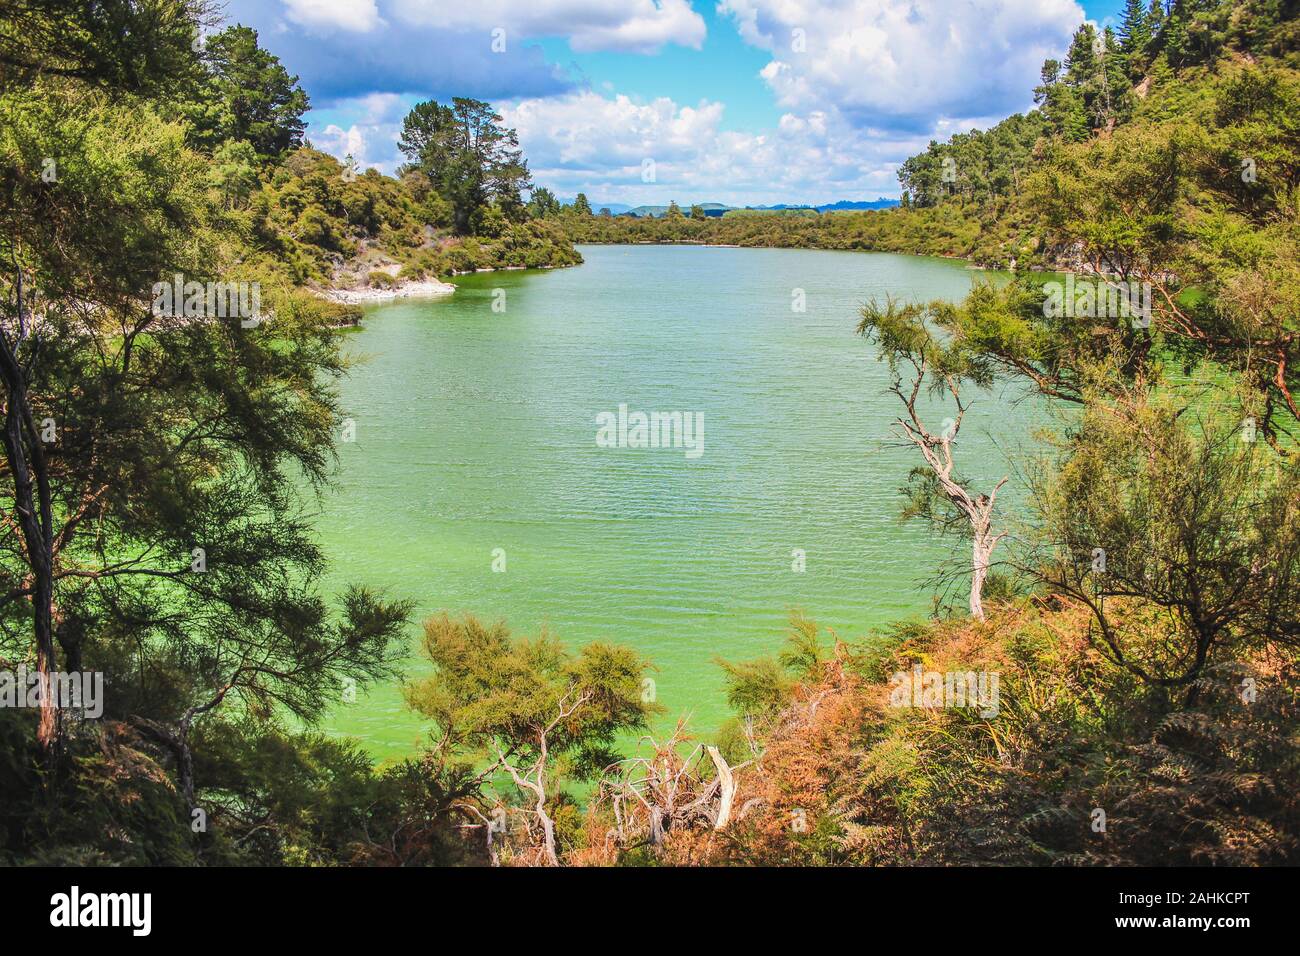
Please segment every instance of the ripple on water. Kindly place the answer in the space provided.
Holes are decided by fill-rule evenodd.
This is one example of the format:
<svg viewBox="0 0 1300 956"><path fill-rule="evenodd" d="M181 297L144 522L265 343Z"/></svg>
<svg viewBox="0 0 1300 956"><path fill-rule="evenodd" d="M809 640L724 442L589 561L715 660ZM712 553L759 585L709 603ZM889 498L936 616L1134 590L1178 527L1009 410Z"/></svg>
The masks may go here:
<svg viewBox="0 0 1300 956"><path fill-rule="evenodd" d="M343 408L357 422L357 441L341 446L338 487L323 500L317 526L331 562L330 588L358 579L418 602L421 616L440 609L471 611L528 632L545 625L573 644L600 638L629 643L655 662L658 696L672 718L689 711L701 732L710 732L726 715L716 658L741 659L772 653L781 643L789 608L801 607L846 638L931 606L923 583L955 547L919 526L898 523L898 489L915 463L907 450L887 445L896 411L884 367L854 331L861 302L886 292L903 299L960 298L972 277L959 263L897 256L809 251L680 247L589 247L577 269L465 277L453 297L401 302L372 310L348 346L369 358L342 385ZM705 418L704 455L688 461L682 449L603 449L595 446L595 415L623 404L640 411L703 411ZM422 732L394 685L379 688L330 717L329 731L357 735L379 757L409 753ZM996 428L1000 441L1029 424L1029 411L988 398L975 405L963 430L962 469L979 480L996 480L1005 470L985 428ZM495 287L507 290L507 312L490 311ZM792 289L804 289L808 311L791 313ZM507 552L507 573L490 571L495 548ZM791 571L793 549L806 553L806 573Z"/></svg>

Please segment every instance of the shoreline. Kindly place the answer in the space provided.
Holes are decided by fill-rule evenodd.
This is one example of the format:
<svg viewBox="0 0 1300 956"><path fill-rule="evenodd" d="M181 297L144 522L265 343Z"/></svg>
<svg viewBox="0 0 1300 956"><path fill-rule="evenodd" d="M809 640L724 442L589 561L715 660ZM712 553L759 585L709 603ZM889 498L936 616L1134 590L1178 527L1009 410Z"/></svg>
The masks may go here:
<svg viewBox="0 0 1300 956"><path fill-rule="evenodd" d="M966 263L969 268L988 271L1014 271L987 265L971 257L941 253L859 248L832 248L823 246L803 245L715 243L696 240L658 240L608 241L583 239L574 241L574 245L611 246L692 246L702 248L756 249L784 249L793 250L896 255L949 260Z"/></svg>
<svg viewBox="0 0 1300 956"><path fill-rule="evenodd" d="M908 251L864 248L835 248L823 246L807 245L716 243L690 239L680 240L644 240L610 241L583 239L574 241L574 245L609 246L693 246L701 248L762 249L778 249L895 255L945 260L964 263L970 270L1013 273L1018 272L1061 274L1071 271L1086 272L1090 270L1070 270L1060 261L1047 264L1035 264L1020 268L1009 268L982 261L973 257L933 252Z"/></svg>
<svg viewBox="0 0 1300 956"><path fill-rule="evenodd" d="M455 286L436 279L426 279L405 282L386 288L330 289L318 291L318 295L331 301L346 305L359 305L390 301L400 298L449 295L457 291Z"/></svg>
<svg viewBox="0 0 1300 956"><path fill-rule="evenodd" d="M777 243L762 243L758 245L734 242L703 242L698 239L630 239L626 241L607 242L602 239L575 239L574 246L696 246L700 248L790 248L815 252L866 252L870 254L912 256L919 259L951 259L960 263L968 263L975 269L997 269L994 265L983 264L970 256L949 255L944 252L921 252L892 250L888 248L835 248L824 246L796 246Z"/></svg>
<svg viewBox="0 0 1300 956"><path fill-rule="evenodd" d="M404 298L450 295L456 291L456 285L434 278L407 280L385 288L372 287L311 289L318 296L341 305L360 306L378 304ZM581 265L581 262L561 265L547 264L540 266L504 266L452 272L450 276L464 276L490 272L514 271L550 270Z"/></svg>

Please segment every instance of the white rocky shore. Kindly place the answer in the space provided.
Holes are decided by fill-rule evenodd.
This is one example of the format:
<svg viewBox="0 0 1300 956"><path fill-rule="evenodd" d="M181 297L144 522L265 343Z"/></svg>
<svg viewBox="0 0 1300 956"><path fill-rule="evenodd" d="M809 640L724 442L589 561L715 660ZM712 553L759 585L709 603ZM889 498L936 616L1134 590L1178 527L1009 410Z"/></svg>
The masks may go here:
<svg viewBox="0 0 1300 956"><path fill-rule="evenodd" d="M342 304L351 305L362 305L394 300L400 298L422 296L438 296L450 294L455 291L455 286L435 279L425 279L397 283L387 288L366 287L353 289L333 289L325 290L320 293L323 297Z"/></svg>

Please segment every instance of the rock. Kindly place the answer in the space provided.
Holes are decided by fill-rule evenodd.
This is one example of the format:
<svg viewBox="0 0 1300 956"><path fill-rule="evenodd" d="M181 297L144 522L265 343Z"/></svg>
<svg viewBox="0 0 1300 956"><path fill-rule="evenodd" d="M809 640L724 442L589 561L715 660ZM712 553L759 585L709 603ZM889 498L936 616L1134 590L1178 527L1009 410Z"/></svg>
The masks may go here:
<svg viewBox="0 0 1300 956"><path fill-rule="evenodd" d="M448 295L455 291L455 286L433 279L402 282L387 288L329 289L318 293L329 300L349 305L356 305L376 303L408 297Z"/></svg>

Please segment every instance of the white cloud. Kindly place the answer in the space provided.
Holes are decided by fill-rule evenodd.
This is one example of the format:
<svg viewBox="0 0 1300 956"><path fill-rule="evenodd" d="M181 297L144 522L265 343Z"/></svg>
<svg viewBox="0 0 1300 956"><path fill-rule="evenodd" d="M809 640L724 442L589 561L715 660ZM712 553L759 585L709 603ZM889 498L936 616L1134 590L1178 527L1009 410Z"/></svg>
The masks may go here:
<svg viewBox="0 0 1300 956"><path fill-rule="evenodd" d="M341 161L350 155L361 169L373 167L391 175L400 163L395 144L399 136L402 119L409 108L409 101L395 94L375 93L367 96L341 101L333 110L353 118L346 130L336 123L328 123L320 130L317 123L310 123L309 139L314 147L332 155Z"/></svg>
<svg viewBox="0 0 1300 956"><path fill-rule="evenodd" d="M349 156L360 162L366 151L365 135L358 125L354 123L347 131L335 124L328 124L313 142L314 146L342 160Z"/></svg>
<svg viewBox="0 0 1300 956"><path fill-rule="evenodd" d="M526 100L513 107L506 107L503 113L506 124L517 129L529 157L564 165L640 164L642 158L653 155L664 161L695 155L701 142L713 135L722 115L722 104L702 101L695 107L680 107L666 96L642 105L621 94L608 99L588 90L559 98Z"/></svg>
<svg viewBox="0 0 1300 956"><path fill-rule="evenodd" d="M585 191L596 201L683 202L712 200L741 203L810 202L898 195L897 166L933 139L992 124L1011 112L1028 108L1043 59L1060 56L1084 14L1074 0L846 0L720 0L719 12L733 17L743 40L772 54L760 75L784 113L772 129L742 132L723 128L723 104L705 99L691 106L663 98L647 100L590 91L525 100L502 109L508 124L517 128L536 181L566 196ZM654 160L657 182L642 182L642 161ZM538 4L550 10L584 4L583 0Z"/></svg>
<svg viewBox="0 0 1300 956"><path fill-rule="evenodd" d="M671 43L700 49L706 34L705 22L687 0L503 0L471 0L462 3L445 0L394 0L392 11L410 24L456 29L482 29L486 35L496 28L504 29L508 51L511 41L528 37L565 36L577 52L610 51L652 53Z"/></svg>
<svg viewBox="0 0 1300 956"><path fill-rule="evenodd" d="M718 12L733 19L744 41L771 53L759 75L784 113L766 129L743 131L725 128L723 103L705 97L694 103L620 95L611 84L553 95L516 90L514 99L497 101L507 125L517 128L536 182L567 196L582 190L595 202L719 201L737 203L814 202L898 195L897 166L933 138L993 124L1009 113L1027 108L1043 59L1061 56L1084 13L1072 0L720 0ZM654 51L667 43L701 47L706 25L687 0L489 0L456 4L443 0L385 0L380 6L390 34L414 38L427 28L456 31L462 51L479 32L486 52L495 28L505 29L509 54L532 49L523 40L541 36L567 37L574 50ZM399 164L395 144L402 114L417 96L373 95L334 102L312 127L315 143L339 157L351 152L361 164L390 171ZM342 5L323 0L285 0L298 7L342 11ZM349 0L351 9L365 23L376 0ZM654 160L655 182L643 182L643 161ZM484 53L486 62L514 60Z"/></svg>
<svg viewBox="0 0 1300 956"><path fill-rule="evenodd" d="M380 16L375 0L284 0L288 19L297 24L310 28L336 28L353 32L367 32L384 23Z"/></svg>
<svg viewBox="0 0 1300 956"><path fill-rule="evenodd" d="M536 182L564 196L586 191L594 202L681 202L716 201L744 204L867 198L897 193L895 155L906 155L924 146L923 139L901 139L879 130L853 130L834 112L818 111L783 115L775 129L753 133L722 129L723 103L703 101L694 106L680 105L665 97L642 103L622 95L606 97L587 90L562 97L527 100L501 108L506 124L517 129ZM642 176L646 159L654 162L655 182L645 182Z"/></svg>
<svg viewBox="0 0 1300 956"><path fill-rule="evenodd" d="M1044 58L1059 56L1085 15L1074 0L975 0L941 3L930 0L826 0L816 3L793 0L720 0L719 12L733 16L743 40L773 54L761 74L782 107L793 109L835 109L856 125L887 125L916 131L933 126L936 120L1004 115L1027 106Z"/></svg>

